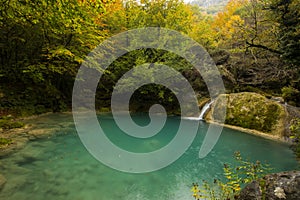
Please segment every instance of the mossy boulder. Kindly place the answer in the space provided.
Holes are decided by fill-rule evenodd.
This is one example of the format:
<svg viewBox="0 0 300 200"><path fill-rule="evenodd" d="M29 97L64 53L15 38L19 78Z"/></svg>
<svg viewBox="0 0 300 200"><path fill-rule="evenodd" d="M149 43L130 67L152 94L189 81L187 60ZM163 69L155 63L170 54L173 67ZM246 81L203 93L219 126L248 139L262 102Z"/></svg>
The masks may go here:
<svg viewBox="0 0 300 200"><path fill-rule="evenodd" d="M237 93L220 95L213 104L211 112L211 117L213 121L220 121L220 112L225 105L226 107L226 113L225 124L227 124L241 127L256 130L274 135L282 136L284 129L284 121L287 115L286 111L283 105L277 102L271 100L259 94L255 93L245 92Z"/></svg>

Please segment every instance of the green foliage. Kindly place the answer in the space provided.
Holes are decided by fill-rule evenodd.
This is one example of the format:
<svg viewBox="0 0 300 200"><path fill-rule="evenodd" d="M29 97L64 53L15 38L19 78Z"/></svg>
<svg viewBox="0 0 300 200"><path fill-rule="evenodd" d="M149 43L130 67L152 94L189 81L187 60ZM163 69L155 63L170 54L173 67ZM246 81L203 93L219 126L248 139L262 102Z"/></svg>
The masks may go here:
<svg viewBox="0 0 300 200"><path fill-rule="evenodd" d="M270 0L267 8L271 11L272 17L275 23L278 23L279 27L278 39L280 43L279 48L282 53L282 58L288 62L295 65L299 68L300 62L300 47L299 49L300 43L300 23L299 19L300 15L300 5L299 0L288 0L290 1L282 0Z"/></svg>
<svg viewBox="0 0 300 200"><path fill-rule="evenodd" d="M0 148L4 147L12 143L12 140L10 139L4 138L0 138Z"/></svg>
<svg viewBox="0 0 300 200"><path fill-rule="evenodd" d="M199 18L195 21L192 9L181 1L176 0L168 1L164 0L152 1L143 1L143 5L133 1L105 1L87 1L69 0L56 2L54 1L38 0L34 2L28 0L24 1L7 1L1 0L3 6L0 10L1 21L0 46L4 47L0 53L1 60L0 71L1 94L0 108L11 110L19 115L37 114L49 111L61 111L71 106L72 87L77 70L87 54L97 45L107 37L125 30L139 27L156 26L169 28L185 33L190 33L193 25L202 22ZM99 99L105 107L109 106L109 100L112 87L121 76L132 67L147 62L161 62L187 74L193 74L186 69L191 67L185 60L171 53L145 49L130 53L114 63L108 72L112 75L103 78L104 84L100 84L98 90L101 95ZM168 102L174 102L174 97L161 87L147 87L152 91L158 90L157 94L159 101ZM152 97L153 92L141 90L136 97ZM201 81L195 79L194 86L205 88ZM128 86L133 83L127 82Z"/></svg>
<svg viewBox="0 0 300 200"><path fill-rule="evenodd" d="M96 107L99 108L109 105L110 101L110 96L117 81L119 85L119 90L117 92L120 96L128 91L133 91L138 83L143 83L160 78L162 74L157 74L156 70L150 65L144 63L156 63L165 65L171 67L182 74L190 83L195 90L207 91L206 87L199 73L195 72L187 61L174 53L161 50L146 48L148 49L141 49L129 52L116 60L108 67L100 81L97 93L97 98ZM153 104L158 103L164 106L169 114L180 114L180 108L177 99L175 96L176 90L174 95L169 89L161 85L151 84L143 86L136 90L131 98L130 110L138 112L148 112L149 109ZM123 75L133 67L137 67L132 72L134 76L125 79L119 80ZM171 74L163 73L163 78L175 83L176 79ZM143 72L147 69L147 73Z"/></svg>
<svg viewBox="0 0 300 200"><path fill-rule="evenodd" d="M295 118L297 119L294 119L291 121L290 130L294 135L295 133L295 136L299 136L300 138L300 118Z"/></svg>
<svg viewBox="0 0 300 200"><path fill-rule="evenodd" d="M291 124L289 128L291 132L291 134L290 138L294 140L295 142L295 144L293 148L294 149L297 156L300 157L300 118L296 118L292 120L290 124Z"/></svg>
<svg viewBox="0 0 300 200"><path fill-rule="evenodd" d="M192 191L193 193L193 197L198 200L200 199L221 200L225 199L229 200L232 199L236 199L241 189L244 184L249 183L255 180L259 180L268 173L271 169L267 164L263 164L259 161L253 162L246 160L242 158L240 152L235 152L234 156L235 156L236 165L232 166L228 164L224 164L224 176L227 181L215 180L213 185L208 182L209 181L204 180L202 186L200 186L197 184L193 183Z"/></svg>
<svg viewBox="0 0 300 200"><path fill-rule="evenodd" d="M9 129L20 128L24 126L25 125L24 123L19 121L15 121L10 117L1 117L0 120L0 128L8 130L6 129Z"/></svg>
<svg viewBox="0 0 300 200"><path fill-rule="evenodd" d="M288 87L284 87L281 89L282 93L282 97L283 97L285 101L292 105L296 106L297 102L299 102L300 100L300 91L293 87L289 86Z"/></svg>
<svg viewBox="0 0 300 200"><path fill-rule="evenodd" d="M193 21L193 15L192 11L189 6L185 5L183 1L179 0L170 0L172 1L164 0L143 0L141 4L136 1L127 1L122 4L124 5L116 4L115 9L111 8L110 12L105 15L103 21L108 29L115 33L120 32L127 29L131 29L145 27L163 27L176 30L180 32L187 33L189 32Z"/></svg>
<svg viewBox="0 0 300 200"><path fill-rule="evenodd" d="M300 37L299 26L300 28L299 17L300 15L299 0L264 0L260 1L254 0L233 0L228 2L227 6L224 8L223 12L219 12L216 16L213 25L217 32L218 40L217 38L218 46L227 49L231 52L237 52L242 51L251 57L251 61L257 63L259 67L264 65L263 60L267 59L267 65L265 66L272 65L277 66L282 69L286 67L299 69L300 59L299 55ZM241 56L238 61L246 61Z"/></svg>
<svg viewBox="0 0 300 200"><path fill-rule="evenodd" d="M81 2L76 0L56 1L36 0L38 1L19 1L15 0L9 1L1 0L0 16L1 18L0 46L3 47L0 53L1 63L0 72L2 91L4 95L1 100L0 106L8 109L19 107L25 108L39 105L44 106L46 110L60 111L66 104L70 105L72 87L75 75L80 64L88 52L98 44L105 37L105 33L100 30L100 25L96 22L99 15L104 12L102 1L87 1Z"/></svg>
<svg viewBox="0 0 300 200"><path fill-rule="evenodd" d="M88 53L102 41L108 37L126 30L142 27L156 26L176 30L189 36L209 50L220 48L226 49L230 52L245 52L253 57L253 62L257 63L259 58L268 59L267 65L273 65L272 60L265 51L273 53L281 59L290 60L292 67L297 66L299 59L299 13L299 3L295 0L288 1L276 0L257 1L251 0L237 0L229 1L223 12L219 13L215 16L205 14L197 7L185 4L182 0L146 0L139 2L131 0L127 1L115 0L102 1L98 0L81 1L73 0L56 1L52 0L21 0L0 0L0 48L0 113L8 109L20 115L26 115L37 114L50 111L62 111L71 107L71 96L75 76L80 65ZM206 87L200 76L185 60L174 54L157 50L141 49L123 56L124 57L115 61L112 66L107 72L112 75L102 78L103 83L99 84L97 99L103 107L109 107L109 100L113 86L120 77L134 66L140 65L146 62L159 62L172 67L182 73L191 83L196 92L206 95ZM174 96L164 88L151 85L136 92L134 105L147 97L156 98L163 103L175 107L176 102ZM129 87L133 84L129 81L124 84ZM236 66L232 66L233 74L236 70ZM239 56L240 61L245 57ZM245 124L247 128L252 124ZM291 84L295 89L300 89Z"/></svg>

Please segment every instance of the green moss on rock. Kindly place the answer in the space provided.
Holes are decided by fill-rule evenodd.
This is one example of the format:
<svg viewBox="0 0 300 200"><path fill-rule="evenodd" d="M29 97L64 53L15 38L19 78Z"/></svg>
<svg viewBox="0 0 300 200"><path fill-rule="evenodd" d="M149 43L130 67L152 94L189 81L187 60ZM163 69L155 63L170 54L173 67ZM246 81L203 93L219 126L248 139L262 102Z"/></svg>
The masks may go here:
<svg viewBox="0 0 300 200"><path fill-rule="evenodd" d="M0 138L0 148L4 146L6 146L12 143L12 140L10 139L4 138Z"/></svg>
<svg viewBox="0 0 300 200"><path fill-rule="evenodd" d="M268 133L272 132L276 130L276 132L280 131L282 122L285 115L285 110L283 106L278 103L268 99L260 94L247 92L237 93L222 95L219 96L215 102L212 111L212 118L216 121L220 121L219 117L220 115L219 111L226 103L226 116L225 123L227 124L260 131Z"/></svg>
<svg viewBox="0 0 300 200"><path fill-rule="evenodd" d="M20 128L24 126L24 123L19 121L14 121L9 117L3 117L1 118L0 119L0 128L5 129L7 129Z"/></svg>

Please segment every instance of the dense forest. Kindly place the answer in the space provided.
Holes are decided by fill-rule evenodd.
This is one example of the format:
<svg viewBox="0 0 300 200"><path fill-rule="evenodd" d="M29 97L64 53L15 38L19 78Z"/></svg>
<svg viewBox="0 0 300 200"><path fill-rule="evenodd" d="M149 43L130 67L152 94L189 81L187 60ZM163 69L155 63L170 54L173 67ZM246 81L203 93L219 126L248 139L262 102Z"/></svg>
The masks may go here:
<svg viewBox="0 0 300 200"><path fill-rule="evenodd" d="M210 54L216 63L223 77L227 92L253 91L269 97L274 96L281 96L291 105L300 106L300 0L230 0L221 11L213 15L202 12L198 6L193 4L187 4L179 0L145 0L140 2L132 0L125 1L117 0L66 0L62 1L44 0L1 0L0 15L0 84L0 115L11 114L23 116L53 111L57 112L71 109L72 88L77 71L88 53L104 40L118 33L135 28L146 27L163 27L175 30L187 35L203 46ZM97 99L97 108L108 108L113 87L121 76L135 65L158 62L172 67L184 75L190 82L200 99L208 96L206 86L198 72L184 59L174 54L161 50L145 48L130 52L115 61L101 79L98 86ZM156 85L146 85L135 92L132 101L131 110L144 110L157 101L173 111L178 103L172 93L166 88ZM142 106L138 102L144 102Z"/></svg>

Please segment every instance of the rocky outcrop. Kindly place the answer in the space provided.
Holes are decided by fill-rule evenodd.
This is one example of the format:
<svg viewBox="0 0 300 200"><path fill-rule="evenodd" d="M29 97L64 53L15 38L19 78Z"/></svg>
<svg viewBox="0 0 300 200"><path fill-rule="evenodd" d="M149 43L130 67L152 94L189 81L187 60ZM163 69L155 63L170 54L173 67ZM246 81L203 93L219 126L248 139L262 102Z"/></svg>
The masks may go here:
<svg viewBox="0 0 300 200"><path fill-rule="evenodd" d="M289 200L300 200L300 171L291 171L289 172L284 172L271 174L266 176L261 180L259 185L256 180L249 184L242 190L238 199L241 200L268 200L280 200L284 199Z"/></svg>
<svg viewBox="0 0 300 200"><path fill-rule="evenodd" d="M221 95L217 98L212 106L211 112L208 116L210 121L220 121L220 119L222 108L226 107L226 113L225 124L231 125L248 129L251 129L263 132L273 136L283 137L285 130L285 121L288 114L285 108L285 106L275 101L269 99L257 93L243 92L241 93L237 93L227 94Z"/></svg>
<svg viewBox="0 0 300 200"><path fill-rule="evenodd" d="M254 181L252 182L245 187L241 192L239 198L241 200L261 200L262 198L262 191L261 191L259 183L256 181Z"/></svg>

